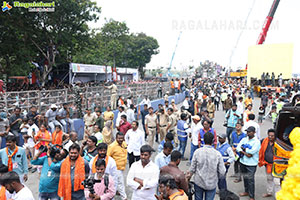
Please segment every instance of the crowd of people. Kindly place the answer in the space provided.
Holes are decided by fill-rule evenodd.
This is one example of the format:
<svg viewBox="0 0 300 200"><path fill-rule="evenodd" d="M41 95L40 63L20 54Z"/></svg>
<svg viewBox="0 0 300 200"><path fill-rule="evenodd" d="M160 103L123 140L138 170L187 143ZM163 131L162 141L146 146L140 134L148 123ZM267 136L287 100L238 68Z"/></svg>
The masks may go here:
<svg viewBox="0 0 300 200"><path fill-rule="evenodd" d="M190 192L190 179L193 179L196 200L204 199L213 200L218 189L220 197L225 196L238 197L228 189L226 175L230 166L234 167L235 183L244 182L244 192L239 196L248 196L251 200L255 199L255 174L257 166L266 168L267 185L265 197L273 196L280 188L280 179L273 177L271 173L275 135L274 127L270 127L267 138L263 138L260 129L261 123L270 117L274 122L284 103L290 100L293 95L297 94L297 90L284 90L280 93L262 93L259 113L253 113L253 97L243 82L224 79L210 80L194 80L186 78L176 82L171 81L171 93L183 92L186 96L180 108L176 105L174 100L168 102L168 93L162 95L158 87L158 96L164 99L163 104L159 104L157 109L153 108L147 95L139 105L119 99L117 106L114 98L103 113L101 108L96 106L94 110L87 108L83 117L84 125L83 139L79 141L79 130L75 128L73 119L69 117L69 104L65 103L61 105L52 104L42 117L34 105L24 117L21 108L15 107L14 114L7 118L3 112L0 116L0 136L2 145L0 152L0 165L1 182L0 194L3 199L28 200L34 199L33 194L26 185L28 178L28 173L39 173L39 199L61 199L67 200L76 199L109 200L117 197L126 200L128 193L127 187L132 189L132 200L142 200L166 199L175 200L188 199ZM190 166L188 171L180 170L179 165L182 160L187 161ZM220 121L224 122L224 132L217 132L214 125ZM216 110L224 111L224 119L216 119ZM105 88L111 90L112 96L117 95L113 84ZM190 141L190 154L187 156L186 149ZM113 111L118 106L118 112L116 117ZM151 159L152 153L157 151L155 158ZM254 120L258 115L259 123ZM125 169L129 170L126 176Z"/></svg>

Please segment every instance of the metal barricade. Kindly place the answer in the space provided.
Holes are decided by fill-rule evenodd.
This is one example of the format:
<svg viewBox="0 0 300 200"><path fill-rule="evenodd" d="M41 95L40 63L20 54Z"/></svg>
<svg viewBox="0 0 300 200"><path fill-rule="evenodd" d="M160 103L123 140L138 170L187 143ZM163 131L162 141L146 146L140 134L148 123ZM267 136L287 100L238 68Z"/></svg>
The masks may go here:
<svg viewBox="0 0 300 200"><path fill-rule="evenodd" d="M20 107L23 111L28 112L31 106L37 106L39 113L45 113L49 108L51 104L61 105L64 103L70 103L71 107L76 111L75 95L73 89L70 88L51 90L35 90L27 91L7 92L3 94L0 94L0 112L6 112L9 117L13 111L16 106ZM141 102L144 96L148 96L152 100L157 98L158 90L158 82L144 82L141 83L118 84L118 95L126 98L132 97L132 102L136 105ZM102 86L96 86L92 87L81 87L81 94L83 99L82 104L82 110L88 107L90 108L101 107L103 108L110 105L110 90L106 89ZM169 90L170 86L168 82L162 82L162 89L164 95Z"/></svg>

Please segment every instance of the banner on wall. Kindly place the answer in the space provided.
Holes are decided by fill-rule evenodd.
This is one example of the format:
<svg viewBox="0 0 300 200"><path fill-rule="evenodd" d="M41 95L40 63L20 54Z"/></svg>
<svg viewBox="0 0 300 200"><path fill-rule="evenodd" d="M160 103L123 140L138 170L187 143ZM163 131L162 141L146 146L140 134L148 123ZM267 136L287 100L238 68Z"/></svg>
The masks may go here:
<svg viewBox="0 0 300 200"><path fill-rule="evenodd" d="M82 64L74 63L70 63L70 67L73 73L105 73L106 68L105 66L95 65Z"/></svg>

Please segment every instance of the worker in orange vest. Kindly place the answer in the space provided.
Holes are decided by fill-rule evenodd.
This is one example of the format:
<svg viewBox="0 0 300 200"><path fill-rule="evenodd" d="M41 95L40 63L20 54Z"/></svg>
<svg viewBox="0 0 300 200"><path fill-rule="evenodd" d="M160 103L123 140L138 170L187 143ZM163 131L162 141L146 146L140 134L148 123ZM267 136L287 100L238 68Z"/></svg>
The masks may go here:
<svg viewBox="0 0 300 200"><path fill-rule="evenodd" d="M175 94L175 90L174 79L171 79L170 83L171 85L171 93L172 95Z"/></svg>

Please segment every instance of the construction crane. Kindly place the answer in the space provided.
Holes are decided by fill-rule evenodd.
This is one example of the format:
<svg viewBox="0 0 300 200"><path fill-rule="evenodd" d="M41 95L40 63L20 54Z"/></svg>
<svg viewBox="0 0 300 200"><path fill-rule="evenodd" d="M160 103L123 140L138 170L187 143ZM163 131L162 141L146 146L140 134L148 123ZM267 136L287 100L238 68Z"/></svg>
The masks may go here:
<svg viewBox="0 0 300 200"><path fill-rule="evenodd" d="M176 44L174 51L172 55L172 56L169 67L167 68L168 70L167 76L169 76L170 75L170 71L172 67L172 63L176 52L179 41L182 33L182 31L180 31Z"/></svg>
<svg viewBox="0 0 300 200"><path fill-rule="evenodd" d="M276 11L279 4L280 0L274 0L274 1L271 8L269 13L267 17L263 26L262 31L259 36L257 43L257 45L259 45L263 44L266 38L267 34L267 33L272 22Z"/></svg>

